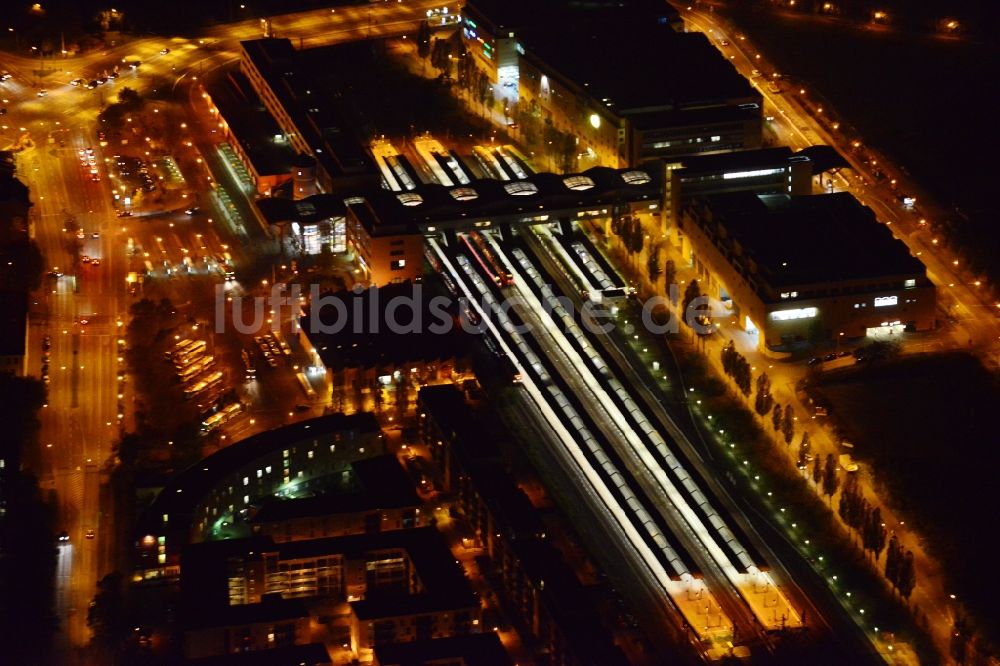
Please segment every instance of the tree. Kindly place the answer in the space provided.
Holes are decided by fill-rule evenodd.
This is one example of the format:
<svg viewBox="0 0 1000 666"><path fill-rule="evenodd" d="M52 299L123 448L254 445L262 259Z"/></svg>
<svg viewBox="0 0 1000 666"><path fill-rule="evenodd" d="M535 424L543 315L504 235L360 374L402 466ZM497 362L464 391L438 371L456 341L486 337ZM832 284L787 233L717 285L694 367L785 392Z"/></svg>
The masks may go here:
<svg viewBox="0 0 1000 666"><path fill-rule="evenodd" d="M823 478L823 493L830 499L839 487L839 478L837 474L836 462L833 454L827 454Z"/></svg>
<svg viewBox="0 0 1000 666"><path fill-rule="evenodd" d="M689 310L693 302L702 296L701 291L697 280L692 280L688 285L685 290L682 303L682 317L685 322L689 324Z"/></svg>
<svg viewBox="0 0 1000 666"><path fill-rule="evenodd" d="M441 72L441 77L446 77L450 75L452 63L450 46L447 40L441 39L434 39L432 45L430 57L432 66Z"/></svg>
<svg viewBox="0 0 1000 666"><path fill-rule="evenodd" d="M114 572L103 577L97 584L97 592L87 614L87 625L94 631L94 640L111 648L117 647L129 634L129 621L126 612L123 591L124 584L120 573Z"/></svg>
<svg viewBox="0 0 1000 666"><path fill-rule="evenodd" d="M676 283L677 274L675 262L671 259L667 259L664 265L663 271L664 285L665 291L668 296L670 296L672 292L672 288Z"/></svg>
<svg viewBox="0 0 1000 666"><path fill-rule="evenodd" d="M650 251L647 263L648 275L651 282L655 283L658 276L661 270L659 263L659 247L653 247Z"/></svg>
<svg viewBox="0 0 1000 666"><path fill-rule="evenodd" d="M862 537L864 549L872 551L876 564L886 544L887 532L882 520L880 507L875 507L866 513L867 514Z"/></svg>
<svg viewBox="0 0 1000 666"><path fill-rule="evenodd" d="M913 554L912 551L907 550L900 562L899 570L898 574L897 587L902 597L908 600L915 586L915 574Z"/></svg>
<svg viewBox="0 0 1000 666"><path fill-rule="evenodd" d="M129 87L123 87L118 95L118 103L125 112L135 112L142 108L144 101L137 91Z"/></svg>
<svg viewBox="0 0 1000 666"><path fill-rule="evenodd" d="M889 540L886 560L884 569L885 577L895 589L899 586L897 584L900 569L901 559L901 548L897 537L894 533Z"/></svg>
<svg viewBox="0 0 1000 666"><path fill-rule="evenodd" d="M422 59L428 58L431 52L431 33L428 21L424 20L419 23L416 39L418 56Z"/></svg>
<svg viewBox="0 0 1000 666"><path fill-rule="evenodd" d="M772 412L772 426L776 433L780 430L783 422L783 408L780 403L776 403Z"/></svg>
<svg viewBox="0 0 1000 666"><path fill-rule="evenodd" d="M771 383L769 377L766 372L762 372L757 378L756 393L754 408L758 415L762 416L766 416L775 403L771 391Z"/></svg>
<svg viewBox="0 0 1000 666"><path fill-rule="evenodd" d="M781 431L787 444L791 443L794 437L794 416L792 406L789 405L785 408L781 425Z"/></svg>

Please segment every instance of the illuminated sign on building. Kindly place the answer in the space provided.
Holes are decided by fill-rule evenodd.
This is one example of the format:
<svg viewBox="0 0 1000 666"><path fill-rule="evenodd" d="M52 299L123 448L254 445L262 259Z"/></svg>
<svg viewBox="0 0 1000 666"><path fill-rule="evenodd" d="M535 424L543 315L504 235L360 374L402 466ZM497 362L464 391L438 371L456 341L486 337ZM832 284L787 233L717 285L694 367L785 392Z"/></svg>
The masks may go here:
<svg viewBox="0 0 1000 666"><path fill-rule="evenodd" d="M877 307L893 306L897 305L898 301L898 296L887 296L885 297L876 297L874 300L874 306Z"/></svg>
<svg viewBox="0 0 1000 666"><path fill-rule="evenodd" d="M785 168L774 168L772 169L766 169L735 172L731 172L723 174L723 178L727 180L732 179L737 179L759 177L779 174L785 172Z"/></svg>
<svg viewBox="0 0 1000 666"><path fill-rule="evenodd" d="M808 308L791 309L771 312L770 317L776 321L783 321L799 319L813 318L818 315L818 309L815 307L806 307Z"/></svg>

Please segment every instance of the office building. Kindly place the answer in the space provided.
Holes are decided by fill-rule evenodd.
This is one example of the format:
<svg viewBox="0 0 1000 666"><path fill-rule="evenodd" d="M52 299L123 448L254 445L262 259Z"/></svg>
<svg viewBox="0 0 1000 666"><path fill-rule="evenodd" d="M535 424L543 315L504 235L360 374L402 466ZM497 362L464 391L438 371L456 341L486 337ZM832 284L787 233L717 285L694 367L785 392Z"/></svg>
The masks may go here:
<svg viewBox="0 0 1000 666"><path fill-rule="evenodd" d="M717 314L735 319L746 331L757 335L762 350L789 351L798 343L818 343L865 336L870 329L928 330L935 325L936 295L923 264L875 218L874 212L846 193L791 197L784 195L757 195L749 191L700 198L683 210L676 235L682 254L695 268L702 282L702 292L722 303Z"/></svg>

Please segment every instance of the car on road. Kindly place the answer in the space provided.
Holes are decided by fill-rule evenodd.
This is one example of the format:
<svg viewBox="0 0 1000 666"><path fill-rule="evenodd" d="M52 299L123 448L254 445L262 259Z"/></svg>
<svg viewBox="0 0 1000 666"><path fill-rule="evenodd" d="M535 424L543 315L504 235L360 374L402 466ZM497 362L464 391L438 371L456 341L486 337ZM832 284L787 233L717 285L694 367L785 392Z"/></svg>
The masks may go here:
<svg viewBox="0 0 1000 666"><path fill-rule="evenodd" d="M92 80L87 84L86 88L92 90L99 86L100 85L98 81L96 80Z"/></svg>
<svg viewBox="0 0 1000 666"><path fill-rule="evenodd" d="M751 72L751 76L756 77L757 77L761 76L761 72L757 69L753 69Z"/></svg>
<svg viewBox="0 0 1000 666"><path fill-rule="evenodd" d="M720 43L722 46L729 46L730 44L731 43L727 40L723 39Z"/></svg>
<svg viewBox="0 0 1000 666"><path fill-rule="evenodd" d="M834 353L830 353L823 356L823 361L832 361L836 359L838 354Z"/></svg>
<svg viewBox="0 0 1000 666"><path fill-rule="evenodd" d="M159 53L161 55L166 55L170 53L170 49L165 47L166 48L161 49Z"/></svg>
<svg viewBox="0 0 1000 666"><path fill-rule="evenodd" d="M70 537L67 531L64 530L59 533L57 538L60 543L65 543L70 541Z"/></svg>
<svg viewBox="0 0 1000 666"><path fill-rule="evenodd" d="M309 405L305 404L296 404L295 407L295 411L300 412L305 412L310 410L311 409Z"/></svg>
<svg viewBox="0 0 1000 666"><path fill-rule="evenodd" d="M36 93L38 97L45 97L48 93L49 92L45 89L41 89Z"/></svg>
<svg viewBox="0 0 1000 666"><path fill-rule="evenodd" d="M90 238L97 239L100 237L100 233L97 231L93 231Z"/></svg>
<svg viewBox="0 0 1000 666"><path fill-rule="evenodd" d="M6 107L2 107L1 109L0 107L0 116L5 116L7 113L7 109Z"/></svg>
<svg viewBox="0 0 1000 666"><path fill-rule="evenodd" d="M848 350L843 350L836 354L838 358L842 358L847 357L852 355L852 352Z"/></svg>
<svg viewBox="0 0 1000 666"><path fill-rule="evenodd" d="M85 232L81 229L79 229L76 234L76 238L81 240L85 238Z"/></svg>
<svg viewBox="0 0 1000 666"><path fill-rule="evenodd" d="M272 356L268 356L267 358L267 362L270 367L275 368L276 368L278 364L276 359Z"/></svg>
<svg viewBox="0 0 1000 666"><path fill-rule="evenodd" d="M117 216L120 217L127 217L132 216L132 212L128 210L118 210L117 212Z"/></svg>
<svg viewBox="0 0 1000 666"><path fill-rule="evenodd" d="M88 264L91 262L91 258L87 255L83 255L81 258L81 263Z"/></svg>
<svg viewBox="0 0 1000 666"><path fill-rule="evenodd" d="M43 349L44 350L49 350L51 346L51 337L48 335L44 336L42 343Z"/></svg>
<svg viewBox="0 0 1000 666"><path fill-rule="evenodd" d="M819 357L814 357L809 360L807 364L811 366L817 365L823 362L823 359Z"/></svg>
<svg viewBox="0 0 1000 666"><path fill-rule="evenodd" d="M94 539L95 537L95 530L91 528L92 529L87 529L85 533L85 538L88 539Z"/></svg>
<svg viewBox="0 0 1000 666"><path fill-rule="evenodd" d="M91 265L94 267L100 266L101 262L101 259L97 258L93 258L91 261Z"/></svg>
<svg viewBox="0 0 1000 666"><path fill-rule="evenodd" d="M118 72L113 71L109 73L107 79L112 80L116 79L120 76Z"/></svg>
<svg viewBox="0 0 1000 666"><path fill-rule="evenodd" d="M4 82L12 78L12 76L9 72L5 71L4 70L0 76L0 82Z"/></svg>
<svg viewBox="0 0 1000 666"><path fill-rule="evenodd" d="M199 211L199 207L195 206L189 208L184 211L188 215L193 215Z"/></svg>
<svg viewBox="0 0 1000 666"><path fill-rule="evenodd" d="M77 79L74 79L69 83L73 86L79 86L84 83L84 79L80 78L75 78Z"/></svg>

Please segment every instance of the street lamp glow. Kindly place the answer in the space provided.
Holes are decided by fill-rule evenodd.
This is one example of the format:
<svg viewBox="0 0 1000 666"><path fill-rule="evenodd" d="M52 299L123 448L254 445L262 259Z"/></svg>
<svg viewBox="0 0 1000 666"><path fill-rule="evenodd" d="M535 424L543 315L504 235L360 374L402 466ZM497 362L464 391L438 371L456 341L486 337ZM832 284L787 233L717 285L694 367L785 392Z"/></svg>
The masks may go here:
<svg viewBox="0 0 1000 666"><path fill-rule="evenodd" d="M599 115L593 112L589 117L589 121L591 126L595 129L599 129L601 125L601 119Z"/></svg>

